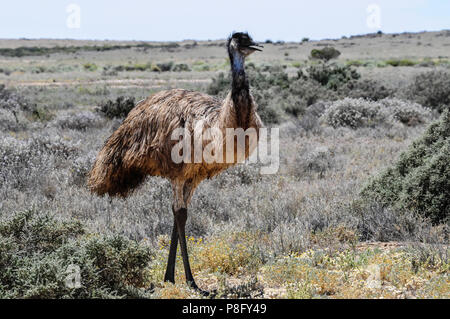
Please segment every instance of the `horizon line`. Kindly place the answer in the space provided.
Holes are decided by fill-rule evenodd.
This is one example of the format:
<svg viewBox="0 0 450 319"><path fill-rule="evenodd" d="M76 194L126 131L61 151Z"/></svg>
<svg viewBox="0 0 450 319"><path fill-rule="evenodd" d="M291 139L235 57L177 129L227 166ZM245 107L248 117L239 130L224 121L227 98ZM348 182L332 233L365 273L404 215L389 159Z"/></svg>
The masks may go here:
<svg viewBox="0 0 450 319"><path fill-rule="evenodd" d="M194 39L172 40L154 40L120 39L93 39L95 38L87 39L65 38L33 38L21 37L19 38L0 38L0 40L57 40L80 41L98 41L135 42L173 42L196 41L204 42L223 41L227 38L209 39ZM450 31L450 29L443 29L439 30L432 30L410 31L394 32L390 33L386 33L381 30L367 33L347 35L343 35L338 38L327 38L315 39L309 38L309 41L314 41L339 40L352 37L362 37L366 36L380 33L384 35L395 35L410 34L431 33L447 31ZM301 42L301 38L299 41L294 41L278 39L272 39L268 38L264 40L258 40L258 42L263 42L269 40L275 42L282 41L286 43L294 43Z"/></svg>

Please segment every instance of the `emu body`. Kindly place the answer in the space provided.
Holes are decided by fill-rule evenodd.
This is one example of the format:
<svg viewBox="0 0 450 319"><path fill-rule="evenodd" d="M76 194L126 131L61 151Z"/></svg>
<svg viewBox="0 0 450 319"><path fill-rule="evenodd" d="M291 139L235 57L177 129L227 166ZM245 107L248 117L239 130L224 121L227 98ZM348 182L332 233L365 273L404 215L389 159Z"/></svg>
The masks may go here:
<svg viewBox="0 0 450 319"><path fill-rule="evenodd" d="M263 125L257 113L257 107L250 93L244 66L244 58L259 48L246 33L235 33L228 39L228 52L230 57L232 77L231 91L223 101L202 93L178 89L159 92L138 103L119 127L108 139L99 153L89 175L88 184L90 190L100 195L106 194L125 197L142 183L147 176L160 176L169 179L173 187L174 199L172 208L174 216L174 221L165 280L174 282L175 261L178 241L180 245L187 283L198 290L190 269L185 237L185 225L187 217L187 208L195 189L203 179L212 177L243 159L238 157L239 150L246 159L250 155L256 145L247 140L242 146L234 142L232 161L212 162L174 162L172 158L172 150L179 141L173 138L173 131L182 128L195 138L197 124L202 123L202 130L214 129L223 133L212 137L208 144L220 145L226 158L227 142L225 137L228 129L254 129L258 139L258 129ZM207 146L202 141L202 147Z"/></svg>

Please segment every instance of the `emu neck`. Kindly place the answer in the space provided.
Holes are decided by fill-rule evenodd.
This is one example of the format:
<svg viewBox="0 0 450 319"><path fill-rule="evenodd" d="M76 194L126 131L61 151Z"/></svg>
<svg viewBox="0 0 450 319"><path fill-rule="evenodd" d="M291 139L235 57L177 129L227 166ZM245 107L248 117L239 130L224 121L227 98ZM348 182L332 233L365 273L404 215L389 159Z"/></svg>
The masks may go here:
<svg viewBox="0 0 450 319"><path fill-rule="evenodd" d="M232 88L231 93L234 106L236 113L236 119L238 126L247 129L248 125L250 110L251 103L250 99L249 86L248 80L245 72L244 61L244 57L236 52L230 53L232 80Z"/></svg>

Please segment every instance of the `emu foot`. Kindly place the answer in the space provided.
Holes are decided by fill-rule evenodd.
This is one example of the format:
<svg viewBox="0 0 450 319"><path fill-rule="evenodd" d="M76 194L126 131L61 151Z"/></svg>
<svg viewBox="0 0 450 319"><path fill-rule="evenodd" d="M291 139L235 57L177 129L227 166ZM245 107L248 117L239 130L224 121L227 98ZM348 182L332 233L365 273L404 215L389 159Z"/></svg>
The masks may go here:
<svg viewBox="0 0 450 319"><path fill-rule="evenodd" d="M188 286L200 294L205 297L213 298L217 295L217 291L215 290L209 291L203 290L198 287L195 282L187 282Z"/></svg>

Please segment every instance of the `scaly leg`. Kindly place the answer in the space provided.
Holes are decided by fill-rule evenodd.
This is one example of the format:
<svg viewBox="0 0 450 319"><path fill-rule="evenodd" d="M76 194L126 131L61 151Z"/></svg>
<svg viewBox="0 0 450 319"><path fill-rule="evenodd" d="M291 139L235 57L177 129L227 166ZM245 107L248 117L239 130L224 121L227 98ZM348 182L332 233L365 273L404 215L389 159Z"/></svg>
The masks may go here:
<svg viewBox="0 0 450 319"><path fill-rule="evenodd" d="M173 207L175 223L177 228L178 236L183 263L185 272L186 281L189 286L207 297L211 294L198 288L193 277L189 261L186 240L185 228L187 217L187 207L189 203L195 188L190 180L182 183L173 183L174 195L175 202ZM172 236L172 241L174 241L174 236Z"/></svg>
<svg viewBox="0 0 450 319"><path fill-rule="evenodd" d="M185 226L187 218L187 208L180 208L175 214L175 220L177 224L178 229L178 233L182 258L185 271L186 281L188 285L197 290L199 289L194 280L191 270L188 256L186 240L185 233Z"/></svg>
<svg viewBox="0 0 450 319"><path fill-rule="evenodd" d="M174 216L174 220L172 233L170 246L168 259L166 271L164 279L164 281L169 281L167 282L175 283L175 270L176 256L178 240L178 229L175 217L175 212L173 208Z"/></svg>

